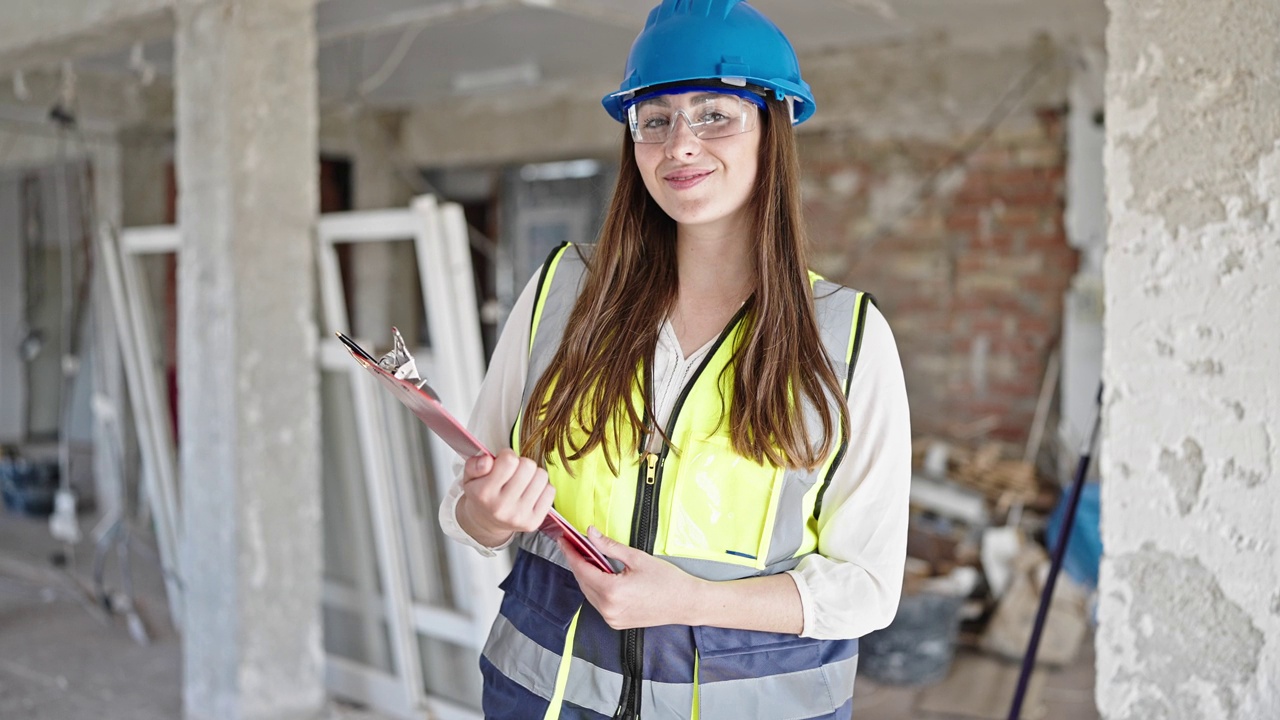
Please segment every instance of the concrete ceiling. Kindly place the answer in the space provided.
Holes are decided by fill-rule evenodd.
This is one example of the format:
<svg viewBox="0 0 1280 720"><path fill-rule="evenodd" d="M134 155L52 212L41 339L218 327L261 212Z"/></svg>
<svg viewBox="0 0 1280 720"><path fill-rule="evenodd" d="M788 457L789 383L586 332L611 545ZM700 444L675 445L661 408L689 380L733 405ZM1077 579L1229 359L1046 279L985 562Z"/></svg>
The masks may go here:
<svg viewBox="0 0 1280 720"><path fill-rule="evenodd" d="M320 0L317 5L321 97L330 102L357 101L376 107L414 106L524 85L557 88L585 85L600 89L620 79L626 52L653 4L647 0ZM753 0L753 4L777 22L802 54L945 34L953 44L983 47L1025 43L1036 33L1100 42L1105 23L1103 0ZM142 45L141 62L129 48L83 61L82 66L101 71L140 74L147 68L161 78L172 74L172 42L165 38Z"/></svg>

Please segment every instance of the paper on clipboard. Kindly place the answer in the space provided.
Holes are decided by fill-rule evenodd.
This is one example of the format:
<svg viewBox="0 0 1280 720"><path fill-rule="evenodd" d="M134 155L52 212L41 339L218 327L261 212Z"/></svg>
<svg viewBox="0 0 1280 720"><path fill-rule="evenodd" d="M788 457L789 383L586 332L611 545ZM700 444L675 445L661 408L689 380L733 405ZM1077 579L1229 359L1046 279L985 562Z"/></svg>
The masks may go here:
<svg viewBox="0 0 1280 720"><path fill-rule="evenodd" d="M494 457L492 453L459 421L443 406L437 393L419 376L414 361L397 329L393 328L394 348L380 359L376 359L345 334L338 332L334 333L359 364L366 368L377 380L430 429L464 459L482 454ZM564 537L575 549L600 570L610 573L616 572L606 557L590 543L588 539L553 508L539 529L552 538Z"/></svg>

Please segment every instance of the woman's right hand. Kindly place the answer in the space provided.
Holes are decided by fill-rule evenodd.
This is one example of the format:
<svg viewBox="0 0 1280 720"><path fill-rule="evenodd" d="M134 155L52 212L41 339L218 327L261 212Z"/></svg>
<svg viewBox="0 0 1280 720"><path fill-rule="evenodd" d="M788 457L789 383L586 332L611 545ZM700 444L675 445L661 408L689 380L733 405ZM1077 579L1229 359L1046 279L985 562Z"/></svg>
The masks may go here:
<svg viewBox="0 0 1280 720"><path fill-rule="evenodd" d="M509 449L504 449L494 457L478 455L466 460L461 484L463 495L459 502L457 513L460 525L476 540L489 547L501 546L516 532L537 530L551 509L556 489L549 484L546 472L528 458L521 457Z"/></svg>

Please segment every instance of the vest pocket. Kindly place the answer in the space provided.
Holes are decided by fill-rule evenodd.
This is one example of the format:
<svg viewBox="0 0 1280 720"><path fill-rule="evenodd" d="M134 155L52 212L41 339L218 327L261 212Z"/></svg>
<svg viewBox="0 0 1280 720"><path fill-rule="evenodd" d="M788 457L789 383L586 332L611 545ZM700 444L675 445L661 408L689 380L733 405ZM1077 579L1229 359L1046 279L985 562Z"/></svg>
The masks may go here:
<svg viewBox="0 0 1280 720"><path fill-rule="evenodd" d="M697 681L701 718L804 718L826 716L838 708L823 662L822 641L788 634L698 626L692 629L698 654Z"/></svg>
<svg viewBox="0 0 1280 720"><path fill-rule="evenodd" d="M500 613L528 636L557 651L556 640L563 641L563 634L584 601L584 596L576 580L569 570L521 548L518 552L510 574L498 585L504 592Z"/></svg>
<svg viewBox="0 0 1280 720"><path fill-rule="evenodd" d="M737 454L727 437L719 436L704 438L689 432L683 439L667 514L668 521L664 547L666 555L709 560L761 569L765 568L779 495L785 476L785 469L755 463Z"/></svg>

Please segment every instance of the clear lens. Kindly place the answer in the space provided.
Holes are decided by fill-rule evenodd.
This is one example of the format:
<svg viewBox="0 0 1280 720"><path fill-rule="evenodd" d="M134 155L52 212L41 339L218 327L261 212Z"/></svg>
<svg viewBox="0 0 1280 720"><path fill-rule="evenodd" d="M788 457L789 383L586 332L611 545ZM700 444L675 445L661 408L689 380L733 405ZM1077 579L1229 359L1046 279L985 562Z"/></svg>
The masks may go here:
<svg viewBox="0 0 1280 720"><path fill-rule="evenodd" d="M630 127L634 141L638 143L665 143L676 127L679 118L683 118L697 138L710 139L726 137L751 131L755 128L759 109L752 102L735 95L712 93L705 93L693 97L692 101L682 105L677 102L677 97L667 95L650 98L632 106L628 109Z"/></svg>

